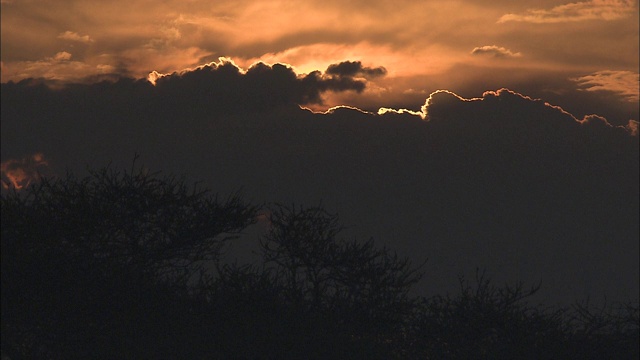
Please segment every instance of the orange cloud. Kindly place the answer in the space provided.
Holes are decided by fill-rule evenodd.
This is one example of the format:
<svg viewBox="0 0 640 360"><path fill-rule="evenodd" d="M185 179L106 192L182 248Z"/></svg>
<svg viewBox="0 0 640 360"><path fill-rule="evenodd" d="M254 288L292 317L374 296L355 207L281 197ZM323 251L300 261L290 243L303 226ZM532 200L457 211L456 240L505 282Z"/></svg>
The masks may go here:
<svg viewBox="0 0 640 360"><path fill-rule="evenodd" d="M3 62L1 76L2 82L15 81L27 78L43 78L49 80L72 81L80 81L90 76L93 76L110 73L116 68L113 65L101 63L93 64L82 61L73 60L73 55L66 51L59 51L54 56L46 57L40 60L31 61Z"/></svg>
<svg viewBox="0 0 640 360"><path fill-rule="evenodd" d="M51 60L61 62L70 60L72 56L73 55L67 52L63 51L62 52L58 52Z"/></svg>
<svg viewBox="0 0 640 360"><path fill-rule="evenodd" d="M631 135L636 137L639 136L639 122L634 120L629 120L628 124L625 127L630 134Z"/></svg>
<svg viewBox="0 0 640 360"><path fill-rule="evenodd" d="M0 181L4 189L21 189L35 181L38 181L41 177L41 171L48 166L48 162L45 159L42 153L37 153L30 156L19 159L11 159L0 163L0 168L2 177Z"/></svg>
<svg viewBox="0 0 640 360"><path fill-rule="evenodd" d="M515 53L510 50L503 47L499 47L495 45L486 46L476 47L471 51L471 54L476 55L487 55L495 57L520 57L523 55L519 52L515 52Z"/></svg>
<svg viewBox="0 0 640 360"><path fill-rule="evenodd" d="M501 23L512 21L520 22L539 23L551 23L572 22L590 20L615 20L627 17L637 12L634 1L628 0L593 0L591 1L571 3L554 7L548 10L542 9L529 9L523 14L505 14L497 21Z"/></svg>
<svg viewBox="0 0 640 360"><path fill-rule="evenodd" d="M388 77L407 76L419 74L435 74L444 72L452 66L455 62L466 54L443 45L433 44L408 51L397 49L389 45L377 44L365 41L352 44L326 43L317 43L290 48L281 52L267 53L257 57L249 58L236 58L236 62L244 66L260 61L271 63L283 62L291 65L300 73L308 73L318 69L324 69L331 64L338 63L346 60L353 61L360 61L366 65L375 60L375 64L384 66Z"/></svg>
<svg viewBox="0 0 640 360"><path fill-rule="evenodd" d="M177 47L172 45L160 46L162 47L149 46L141 48L132 49L125 51L121 54L122 58L126 59L127 65L127 70L132 73L137 77L143 77L143 74L147 74L152 71L157 71L163 73L168 73L181 70L187 68L193 68L205 63L204 59L209 57L214 53L195 46L185 48Z"/></svg>
<svg viewBox="0 0 640 360"><path fill-rule="evenodd" d="M85 43L89 43L95 41L88 36L90 35L84 35L82 36L75 32L69 31L65 31L65 32L58 35L58 38L66 40Z"/></svg>
<svg viewBox="0 0 640 360"><path fill-rule="evenodd" d="M572 79L587 91L608 91L617 93L626 100L630 102L636 102L640 101L640 90L638 86L640 79L640 74L629 71L616 71L606 70L592 73L592 74Z"/></svg>

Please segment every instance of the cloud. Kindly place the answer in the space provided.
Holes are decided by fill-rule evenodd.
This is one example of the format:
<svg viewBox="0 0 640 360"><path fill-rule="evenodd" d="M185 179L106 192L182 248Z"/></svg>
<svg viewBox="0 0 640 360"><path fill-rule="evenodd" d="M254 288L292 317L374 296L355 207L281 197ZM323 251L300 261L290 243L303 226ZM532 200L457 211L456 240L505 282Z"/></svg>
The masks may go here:
<svg viewBox="0 0 640 360"><path fill-rule="evenodd" d="M571 79L577 83L582 88L587 91L607 91L616 93L629 102L633 102L637 103L640 99L640 91L639 87L640 79L640 74L628 71L617 71L605 70L603 71L598 71L591 74Z"/></svg>
<svg viewBox="0 0 640 360"><path fill-rule="evenodd" d="M547 122L556 123L552 126L556 128L554 137L560 129L577 131L578 127L600 126L614 131L623 132L630 136L637 136L637 121L631 120L625 125L613 125L604 118L596 115L589 115L579 119L558 106L552 105L540 99L535 99L508 89L504 88L495 91L485 91L481 97L465 98L453 92L446 90L439 90L430 94L419 111L406 109L379 108L378 115L393 114L417 116L425 121L445 124L436 126L450 126L457 127L464 124L473 125L476 131L482 130L472 123L474 118L487 119L502 123L492 124L485 129L491 129L496 126L501 127L511 127L515 125L520 128L530 132L528 136L534 136L533 130L540 131L538 140L551 135L546 132L550 129L541 125Z"/></svg>
<svg viewBox="0 0 640 360"><path fill-rule="evenodd" d="M65 51L62 51L62 52L55 53L57 54L50 60L53 60L57 62L61 62L70 60L72 56L73 55Z"/></svg>
<svg viewBox="0 0 640 360"><path fill-rule="evenodd" d="M303 1L294 6L281 1L266 3L243 1L230 4L201 1L154 3L147 0L132 2L117 1L86 6L76 0L65 0L66 8L73 11L63 11L49 4L40 6L32 2L19 2L10 16L3 15L3 61L35 61L56 52L61 42L59 36L71 32L81 38L90 36L92 49L84 54L73 51L75 58L94 66L99 62L94 57L98 54L107 54L115 59L109 65L128 70L123 75L144 76L153 70L166 73L209 62L221 56L233 57L243 67L260 60L268 63L285 62L306 73L346 59L384 64L389 75L440 71L449 67L453 60L468 52L469 46L461 32L493 28L487 25L499 14L485 6L458 3L445 5L430 1L417 3L405 1L395 6L380 2L371 3L366 9L350 4L332 2L321 5L310 1ZM407 26L407 19L417 13L426 14L425 21ZM23 78L9 78L3 75L3 79L17 81ZM449 11L455 11L457 16L447 16ZM20 43L34 44L27 47ZM416 66L405 66L410 62ZM9 43L11 51L6 50Z"/></svg>
<svg viewBox="0 0 640 360"><path fill-rule="evenodd" d="M40 179L44 172L46 173L48 163L45 159L42 153L35 153L35 154L18 159L9 159L0 163L0 168L2 176L1 183L3 189L20 189Z"/></svg>
<svg viewBox="0 0 640 360"><path fill-rule="evenodd" d="M504 14L497 22L502 23L511 21L537 23L556 23L571 22L591 20L603 20L610 21L625 18L633 15L637 10L634 0L594 0L590 1L578 2L556 6L548 10L542 9L529 9L523 14Z"/></svg>
<svg viewBox="0 0 640 360"><path fill-rule="evenodd" d="M384 67L369 68L371 67L363 67L361 61L345 61L337 64L332 64L326 69L325 73L329 75L345 76L350 77L360 76L367 77L373 77L384 76L387 72Z"/></svg>
<svg viewBox="0 0 640 360"><path fill-rule="evenodd" d="M151 71L156 71L164 73L178 71L185 68L191 68L196 67L204 63L203 59L210 58L214 53L196 46L182 47L169 44L165 46L145 46L138 48L127 49L116 57L117 61L121 61L126 66L122 75L132 74L137 77L143 74L147 74Z"/></svg>
<svg viewBox="0 0 640 360"><path fill-rule="evenodd" d="M60 81L76 81L91 74L99 78L105 73L141 78L153 71L169 73L211 62L222 56L234 58L237 64L245 68L258 61L290 64L299 74L321 70L345 60L360 61L363 67L385 65L385 77L366 77L367 85L363 91L325 94L326 107L346 104L374 110L381 106L398 107L420 104L424 96L406 97L403 91L410 88L425 90L427 94L439 88L445 88L468 94L504 87L530 92L530 87L518 88L509 79L527 77L532 82L549 73L565 78L576 77L575 68L593 70L610 68L633 71L637 68L637 16L630 16L614 23L596 22L569 27L537 27L534 35L528 27L495 26L495 21L506 12L525 15L528 7L553 8L552 2L470 1L440 3L436 1L371 2L364 8L361 1L345 3L336 1L322 3L302 0L294 6L282 1L263 3L246 0L231 3L196 0L186 2L116 1L87 4L77 0L64 0L65 6L31 1L16 2L3 8L2 39L3 82L42 76ZM494 61L491 57L473 56L468 53L478 45L499 46L522 55L517 62ZM50 64L46 59L61 51L73 54L68 64ZM410 21L416 14L422 14L422 21ZM71 39L86 40L88 36L91 43L82 43ZM588 24L590 37L584 36Z"/></svg>
<svg viewBox="0 0 640 360"><path fill-rule="evenodd" d="M486 45L488 46L475 47L471 52L471 54L476 55L482 55L495 57L499 58L516 57L520 57L523 55L519 52L515 52L515 53L508 49L494 45Z"/></svg>
<svg viewBox="0 0 640 360"><path fill-rule="evenodd" d="M339 75L317 71L299 75L289 66L285 64L279 64L270 65L260 62L253 64L246 71L227 58L220 58L218 62L213 62L195 69L178 72L169 75L152 72L149 76L148 80L158 86L160 90L180 88L187 94L191 94L195 91L205 91L213 103L220 102L220 108L255 110L275 106L291 104L323 104L322 94L329 91L336 92L349 91L362 92L366 86L365 80L354 78L354 75L364 71L375 72L380 70L366 68L357 70L354 74L343 73ZM202 97L197 94L192 95L197 98ZM252 107L259 104L257 108Z"/></svg>
<svg viewBox="0 0 640 360"><path fill-rule="evenodd" d="M556 146L562 147L569 143L583 141L583 136L591 137L595 131L597 137L610 140L614 137L638 137L637 121L631 120L625 125L613 125L606 119L597 115L586 115L581 120L558 106L552 105L540 99L535 99L504 88L496 91L485 91L480 98L464 98L450 91L440 90L433 93L428 97L420 112L415 114L438 127L458 129L461 134L467 133L466 128L473 128L472 136L476 136L498 142L507 141L507 142L518 141L545 144L556 141ZM476 118L484 121L486 126L480 128L474 122Z"/></svg>
<svg viewBox="0 0 640 360"><path fill-rule="evenodd" d="M94 41L94 40L89 37L89 35L85 35L81 36L76 32L68 31L66 31L58 35L58 38L71 41L86 43L90 43Z"/></svg>
<svg viewBox="0 0 640 360"><path fill-rule="evenodd" d="M92 64L82 61L72 60L73 54L66 51L59 51L53 56L46 57L40 60L34 61L26 61L3 63L2 72L2 81L10 81L18 79L40 78L53 81L69 83L72 82L78 82L89 79L100 79L101 76L113 74L117 69L114 65L100 63Z"/></svg>

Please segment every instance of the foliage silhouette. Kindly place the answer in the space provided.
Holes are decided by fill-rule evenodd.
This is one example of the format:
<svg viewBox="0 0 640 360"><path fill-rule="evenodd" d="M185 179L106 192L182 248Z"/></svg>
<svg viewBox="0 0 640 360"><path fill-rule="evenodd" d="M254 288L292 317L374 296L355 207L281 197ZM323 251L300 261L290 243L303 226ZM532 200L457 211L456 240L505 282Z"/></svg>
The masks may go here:
<svg viewBox="0 0 640 360"><path fill-rule="evenodd" d="M417 268L413 268L408 259L399 257L385 248L376 248L372 239L365 242L347 241L337 237L343 229L337 215L329 213L321 207L306 208L291 206L277 205L271 208L269 219L269 232L262 238L261 247L264 261L267 266L273 264L275 279L285 290L291 302L306 301L314 307L334 310L347 306L346 313L354 314L354 311L366 309L372 312L368 316L384 316L381 322L387 323L395 316L400 315L409 308L409 289L422 277Z"/></svg>
<svg viewBox="0 0 640 360"><path fill-rule="evenodd" d="M522 283L500 287L493 285L483 272L476 271L475 285L460 277L461 292L454 296L437 296L423 301L414 312L414 317L408 329L410 342L405 348L410 358L463 359L601 359L605 358L636 359L640 357L638 350L639 336L638 305L628 305L617 311L603 312L604 307L597 312L601 315L596 321L590 314L595 310L587 305L580 306L580 312L568 308L550 309L539 305L533 306L526 301L540 290L540 285L525 289ZM583 336L594 326L607 329L594 336L588 337Z"/></svg>
<svg viewBox="0 0 640 360"><path fill-rule="evenodd" d="M2 349L11 349L14 356L43 358L52 357L83 358L83 351L102 351L115 356L114 351L126 351L126 357L147 357L159 348L180 338L179 333L165 331L171 327L188 326L179 310L189 281L208 260L216 259L223 243L254 222L257 207L245 204L237 194L223 201L196 186L190 187L182 180L149 172L141 167L135 169L135 160L131 172L120 172L108 167L98 170L90 170L90 175L80 179L71 174L59 179L45 179L21 192L13 191L2 194ZM171 342L163 342L161 338L172 338Z"/></svg>
<svg viewBox="0 0 640 360"><path fill-rule="evenodd" d="M46 178L21 191L2 193L2 273L2 354L12 359L32 358L69 359L101 358L214 359L439 359L638 359L639 322L638 302L595 308L584 302L556 310L528 303L540 286L527 289L522 285L497 287L479 271L473 285L461 278L460 294L423 298L409 293L422 274L419 267L370 240L362 242L340 238L343 227L337 216L320 207L272 205L266 208L268 228L259 241L261 261L241 265L226 261L222 247L256 221L263 207L245 203L237 194L224 199L174 177L164 177L134 165L129 172L110 169L90 170L87 177Z"/></svg>

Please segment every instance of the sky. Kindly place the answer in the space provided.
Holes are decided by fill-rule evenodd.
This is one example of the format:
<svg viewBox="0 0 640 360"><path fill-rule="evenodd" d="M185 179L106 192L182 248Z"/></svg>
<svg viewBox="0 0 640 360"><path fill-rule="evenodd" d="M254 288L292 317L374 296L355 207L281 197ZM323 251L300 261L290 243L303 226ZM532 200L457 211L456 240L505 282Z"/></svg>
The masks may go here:
<svg viewBox="0 0 640 360"><path fill-rule="evenodd" d="M542 281L546 296L562 301L588 296L618 299L639 298L638 221L639 14L637 1L603 0L581 1L303 1L139 1L1 0L2 178L4 187L21 187L45 174L63 174L66 168L78 170L111 162L127 167L137 152L148 167L183 174L224 193L241 189L250 200L323 204L343 217L355 237L373 237L420 262L427 258L426 287L434 291L448 290L461 273L469 275L476 266L485 268L499 280Z"/></svg>
<svg viewBox="0 0 640 360"><path fill-rule="evenodd" d="M2 82L33 77L64 81L93 79L124 75L142 79L153 71L168 73L191 69L226 56L245 69L257 61L290 64L299 73L308 73L342 61L361 61L365 66L386 68L386 76L371 80L363 93L326 94L326 106L347 105L373 110L383 107L419 107L433 90L446 89L467 97L475 97L485 91L504 87L563 106L581 116L593 113L613 117L612 121L625 123L629 119L638 120L638 1L602 0L570 2L544 0L540 1L360 1L172 1L116 0L98 4L82 1L2 0Z"/></svg>

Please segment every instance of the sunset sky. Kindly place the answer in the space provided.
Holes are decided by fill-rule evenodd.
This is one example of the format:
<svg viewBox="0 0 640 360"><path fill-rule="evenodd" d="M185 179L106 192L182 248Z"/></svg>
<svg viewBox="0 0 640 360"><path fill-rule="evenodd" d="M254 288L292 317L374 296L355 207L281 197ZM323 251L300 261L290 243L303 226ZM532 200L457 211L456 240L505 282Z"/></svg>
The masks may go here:
<svg viewBox="0 0 640 360"><path fill-rule="evenodd" d="M196 67L227 56L244 69L256 61L291 64L299 74L325 69L328 65L346 60L362 62L365 66L386 68L386 76L370 80L364 93L325 94L327 105L350 105L375 110L379 107L417 107L434 90L447 89L466 97L479 96L483 91L506 87L568 108L582 115L599 112L616 117L615 121L638 120L638 1L604 0L565 2L558 0L515 1L492 0L468 1L245 1L170 1L120 0L96 3L76 0L48 1L22 0L2 0L2 82L30 77L76 81L113 75L144 78L151 72L170 73ZM594 103L583 92L597 91L608 100Z"/></svg>
<svg viewBox="0 0 640 360"><path fill-rule="evenodd" d="M419 262L427 258L427 282L433 291L450 290L459 274L470 274L477 265L503 281L543 282L544 295L559 301L581 298L637 299L640 293L638 218L639 16L638 1L611 0L569 1L557 0L395 1L283 1L121 0L92 2L76 0L1 0L2 187L23 187L44 173L56 175L109 163L129 168L135 153L147 167L186 176L224 194L239 190L256 203L275 201L322 205L339 214L357 237L373 237Z"/></svg>

